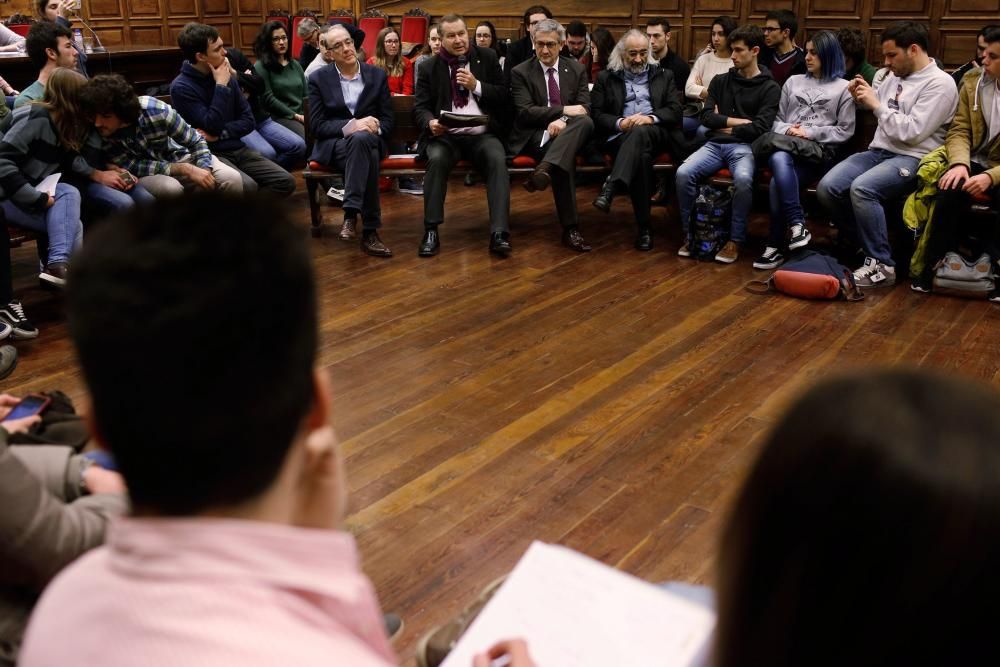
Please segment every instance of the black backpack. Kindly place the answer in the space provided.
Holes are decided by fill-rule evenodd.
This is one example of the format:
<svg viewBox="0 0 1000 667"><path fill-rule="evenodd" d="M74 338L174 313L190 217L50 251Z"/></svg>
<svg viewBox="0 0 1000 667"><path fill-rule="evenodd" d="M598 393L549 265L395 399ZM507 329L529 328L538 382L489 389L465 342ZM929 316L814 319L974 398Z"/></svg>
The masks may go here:
<svg viewBox="0 0 1000 667"><path fill-rule="evenodd" d="M692 209L690 225L691 237L689 249L693 258L705 261L713 261L715 256L729 238L732 211L733 187L721 189L708 185L700 186L698 196Z"/></svg>

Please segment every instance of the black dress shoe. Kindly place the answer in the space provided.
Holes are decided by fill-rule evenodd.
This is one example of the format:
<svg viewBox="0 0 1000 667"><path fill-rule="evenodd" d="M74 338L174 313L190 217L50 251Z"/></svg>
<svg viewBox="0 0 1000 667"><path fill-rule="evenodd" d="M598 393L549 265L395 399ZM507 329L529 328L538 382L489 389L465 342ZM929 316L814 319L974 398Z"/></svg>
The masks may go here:
<svg viewBox="0 0 1000 667"><path fill-rule="evenodd" d="M346 241L350 241L356 239L356 219L351 218L349 219L345 219L340 230L338 235L341 240Z"/></svg>
<svg viewBox="0 0 1000 667"><path fill-rule="evenodd" d="M429 257L434 256L438 253L440 245L438 233L436 229L425 229L425 233L420 244L418 251L418 256L425 257Z"/></svg>
<svg viewBox="0 0 1000 667"><path fill-rule="evenodd" d="M361 248L363 252L371 256L387 258L392 256L392 252L381 240L375 230L363 232L363 237L361 241Z"/></svg>
<svg viewBox="0 0 1000 667"><path fill-rule="evenodd" d="M659 187L650 200L651 205L656 206L668 206L670 202L670 191L665 183L661 182Z"/></svg>
<svg viewBox="0 0 1000 667"><path fill-rule="evenodd" d="M615 188L614 183L609 176L605 181L598 196L593 202L593 206L599 210L606 213L610 211L615 193Z"/></svg>
<svg viewBox="0 0 1000 667"><path fill-rule="evenodd" d="M592 250L592 246L588 245L577 228L573 227L565 230L562 237L563 244L573 250L579 252L588 252Z"/></svg>
<svg viewBox="0 0 1000 667"><path fill-rule="evenodd" d="M510 236L509 232L492 232L489 247L490 252L505 257L509 256L512 251L512 247L509 240Z"/></svg>
<svg viewBox="0 0 1000 667"><path fill-rule="evenodd" d="M653 247L653 242L651 230L648 228L640 228L634 243L636 249L642 251L650 251Z"/></svg>
<svg viewBox="0 0 1000 667"><path fill-rule="evenodd" d="M524 183L524 187L528 192L543 191L549 187L551 179L547 163L541 163L533 172Z"/></svg>

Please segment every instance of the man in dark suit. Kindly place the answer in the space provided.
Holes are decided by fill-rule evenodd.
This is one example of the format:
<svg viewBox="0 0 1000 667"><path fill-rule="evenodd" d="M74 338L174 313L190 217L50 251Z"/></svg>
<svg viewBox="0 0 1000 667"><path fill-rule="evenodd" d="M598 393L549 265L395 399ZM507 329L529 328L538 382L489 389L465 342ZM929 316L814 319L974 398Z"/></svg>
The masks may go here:
<svg viewBox="0 0 1000 667"><path fill-rule="evenodd" d="M682 111L679 94L675 85L672 72L649 62L649 45L647 36L635 29L627 32L615 47L606 70L600 73L591 94L591 102L598 133L604 137L604 150L615 155L613 169L592 205L604 212L609 212L617 189L624 186L630 193L638 229L635 247L640 250L650 250L653 245L650 224L650 196L653 162L660 153L668 150L676 163L687 155L681 129Z"/></svg>
<svg viewBox="0 0 1000 667"><path fill-rule="evenodd" d="M508 87L510 86L511 72L513 68L534 56L533 49L532 33L535 25L542 20L553 18L552 12L545 6L535 5L525 10L523 17L523 24L527 35L508 46L503 68L504 80Z"/></svg>
<svg viewBox="0 0 1000 667"><path fill-rule="evenodd" d="M333 56L333 63L314 72L308 79L310 126L315 140L311 160L343 170L345 174L344 217L340 238L346 240L354 239L358 213L363 219L361 249L368 255L389 258L392 254L378 236L381 219L378 185L380 161L387 151L386 139L392 130L393 116L386 74L382 69L358 62L355 43L347 29L337 24L325 35L326 43Z"/></svg>
<svg viewBox="0 0 1000 667"><path fill-rule="evenodd" d="M442 44L439 53L421 66L416 91L414 113L417 124L424 130L418 145L418 153L427 159L424 187L424 217L425 233L417 252L422 258L437 255L439 248L438 225L443 222L448 177L457 161L464 158L472 161L485 179L490 217L490 252L506 257L511 251L509 228L510 184L506 166L506 152L501 140L503 111L508 97L495 51L471 46L464 18L457 15L446 15L440 22ZM488 115L488 122L470 127L445 126L439 119L442 110L457 115Z"/></svg>
<svg viewBox="0 0 1000 667"><path fill-rule="evenodd" d="M557 211L563 230L563 243L579 253L592 250L579 232L574 180L576 155L593 132L594 124L588 114L590 98L586 69L575 59L559 55L565 39L565 30L556 20L546 19L537 24L533 32L536 56L514 68L510 74L515 111L515 121L510 141L511 152L527 155L540 161L534 172L524 184L528 191L544 190L551 182Z"/></svg>

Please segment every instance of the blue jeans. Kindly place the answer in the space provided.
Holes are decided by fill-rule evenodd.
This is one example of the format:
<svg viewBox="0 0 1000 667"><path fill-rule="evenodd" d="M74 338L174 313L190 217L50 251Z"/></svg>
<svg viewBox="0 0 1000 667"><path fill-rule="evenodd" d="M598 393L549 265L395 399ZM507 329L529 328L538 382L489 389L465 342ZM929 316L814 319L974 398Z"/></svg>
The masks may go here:
<svg viewBox="0 0 1000 667"><path fill-rule="evenodd" d="M724 143L708 142L685 160L676 172L676 186L681 216L682 227L686 239L690 239L690 216L698 191L700 181L723 168L729 168L734 182L734 191L730 239L738 243L745 243L748 216L752 203L752 194L755 164L750 145L741 143Z"/></svg>
<svg viewBox="0 0 1000 667"><path fill-rule="evenodd" d="M819 165L796 160L792 154L784 151L777 151L770 156L769 163L773 176L769 186L770 208L770 224L767 245L779 249L784 245L786 232L789 227L796 224L804 224L804 215L800 198L800 189L802 182L810 182L822 171Z"/></svg>
<svg viewBox="0 0 1000 667"><path fill-rule="evenodd" d="M306 141L291 130L268 118L259 124L256 129L242 138L244 145L256 151L266 158L275 162L287 170L305 158L306 150Z"/></svg>
<svg viewBox="0 0 1000 667"><path fill-rule="evenodd" d="M105 216L128 210L137 205L149 204L155 202L155 197L142 186L137 184L127 191L121 191L92 181L84 188L83 196L87 203L95 207L98 215Z"/></svg>
<svg viewBox="0 0 1000 667"><path fill-rule="evenodd" d="M60 182L56 187L53 206L39 211L25 211L9 200L4 200L0 205L4 210L8 223L34 231L48 235L48 254L45 264L62 263L67 262L71 253L81 242L83 230L80 214L81 198L79 191L73 186Z"/></svg>
<svg viewBox="0 0 1000 667"><path fill-rule="evenodd" d="M880 149L871 149L865 152L855 154L837 165L824 176L817 189L817 195L820 202L831 214L835 223L844 231L858 240L867 255L889 266L894 266L888 238L884 203L907 195L915 189L918 158L900 155Z"/></svg>

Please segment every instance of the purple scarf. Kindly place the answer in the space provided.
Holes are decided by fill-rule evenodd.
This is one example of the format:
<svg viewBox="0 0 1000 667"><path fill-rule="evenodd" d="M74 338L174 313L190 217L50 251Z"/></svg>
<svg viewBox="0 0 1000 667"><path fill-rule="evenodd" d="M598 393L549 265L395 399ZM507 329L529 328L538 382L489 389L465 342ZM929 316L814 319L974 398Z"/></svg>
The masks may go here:
<svg viewBox="0 0 1000 667"><path fill-rule="evenodd" d="M467 65L469 61L469 57L464 54L460 56L455 56L449 53L443 47L439 50L438 55L448 66L450 70L450 80L452 95L452 100L453 108L458 109L465 107L468 103L470 91L457 83L457 71Z"/></svg>

